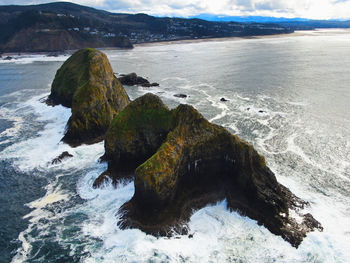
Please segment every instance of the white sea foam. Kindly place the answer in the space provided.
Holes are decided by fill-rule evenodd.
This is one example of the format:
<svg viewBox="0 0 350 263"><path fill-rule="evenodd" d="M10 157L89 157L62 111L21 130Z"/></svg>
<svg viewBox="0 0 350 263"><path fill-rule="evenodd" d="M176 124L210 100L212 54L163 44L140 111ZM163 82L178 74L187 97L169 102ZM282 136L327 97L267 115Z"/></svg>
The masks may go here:
<svg viewBox="0 0 350 263"><path fill-rule="evenodd" d="M190 233L194 235L192 239L187 236L176 236L172 238L161 237L157 238L143 233L139 230L135 229L120 230L117 225L117 219L115 215L121 205L126 201L131 198L134 190L132 183L114 189L109 186L103 189L91 189L91 178L96 178L96 175L90 173L80 180L78 192L83 193L82 196L88 197L87 204L84 204L84 210L91 218L84 222L83 230L84 236L102 239L104 244L99 248L93 247L89 248L91 257L86 258L83 262L94 262L98 260L102 262L218 262L236 261L253 262L258 258L262 261L276 260L280 262L302 262L305 258L301 249L301 253L295 253L295 249L279 237L272 234L265 228L257 225L255 221L227 210L225 200L213 206L209 206L194 213L189 223ZM91 190L86 194L87 189Z"/></svg>
<svg viewBox="0 0 350 263"><path fill-rule="evenodd" d="M22 218L30 220L26 229L20 233L18 239L23 245L18 249L16 254L12 260L13 263L17 263L26 261L31 252L32 248L32 243L39 237L32 237L31 232L35 229L39 231L40 235L45 236L47 229L47 225L39 221L43 219L48 220L52 220L57 216L44 208L48 205L52 204L56 202L63 202L69 200L69 193L63 190L58 182L58 180L61 175L57 175L54 181L46 186L46 194L42 197L26 205L33 210Z"/></svg>
<svg viewBox="0 0 350 263"><path fill-rule="evenodd" d="M257 225L255 221L227 210L225 200L213 206L209 206L194 213L189 223L190 233L194 235L192 239L187 236L176 236L172 238L161 237L157 238L143 233L139 230L135 229L120 230L117 225L118 218L116 214L120 206L132 197L134 191L133 182L114 189L110 184L102 189L92 189L92 183L100 171L89 173L79 181L78 192L87 202L81 209L91 218L83 223L83 235L92 239L97 238L103 240L103 245L98 247L92 245L89 249L91 255L83 260L83 262L94 262L98 260L102 262L113 262L117 261L128 262L222 262L233 261L256 262L257 257L261 262L308 262L312 259L317 259L323 262L337 262L346 255L343 250L337 254L328 246L335 241L332 236L333 229L325 229L324 233L317 232L309 233L297 251L280 237L272 234L265 228ZM320 215L314 211L320 208L318 203L313 203L313 209L304 211L313 213L317 219L322 220L324 216L328 216L323 207ZM344 235L343 231L338 231L340 237ZM340 215L339 220L345 220Z"/></svg>
<svg viewBox="0 0 350 263"><path fill-rule="evenodd" d="M37 55L15 55L10 57L13 59L9 60L0 59L0 64L14 63L15 64L30 64L36 62L52 62L57 61L62 62L66 60L68 56L69 55L62 55L55 57L56 56Z"/></svg>
<svg viewBox="0 0 350 263"><path fill-rule="evenodd" d="M70 115L70 109L60 106L50 107L38 100L43 96L39 96L31 99L23 104L29 109L27 110L37 115L37 121L48 122L42 131L39 131L36 137L13 144L8 147L0 153L2 158L14 159L16 166L21 170L26 170L40 167L43 168L47 168L49 162L63 151L67 150L69 146L59 143L63 136L66 123Z"/></svg>

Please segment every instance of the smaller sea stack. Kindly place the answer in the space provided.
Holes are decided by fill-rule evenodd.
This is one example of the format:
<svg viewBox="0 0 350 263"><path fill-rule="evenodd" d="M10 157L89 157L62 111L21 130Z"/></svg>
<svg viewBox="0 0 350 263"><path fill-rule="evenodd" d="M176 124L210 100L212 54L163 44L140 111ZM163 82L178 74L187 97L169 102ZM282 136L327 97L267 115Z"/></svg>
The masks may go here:
<svg viewBox="0 0 350 263"><path fill-rule="evenodd" d="M130 101L126 92L119 80L115 77L111 66L106 55L100 51L91 48L87 48L75 52L61 67L57 72L54 80L52 84L51 93L48 99L48 103L55 105L61 104L72 109L72 115L67 124L66 132L62 140L72 146L77 146L83 143L93 143L103 140L106 132L112 120Z"/></svg>

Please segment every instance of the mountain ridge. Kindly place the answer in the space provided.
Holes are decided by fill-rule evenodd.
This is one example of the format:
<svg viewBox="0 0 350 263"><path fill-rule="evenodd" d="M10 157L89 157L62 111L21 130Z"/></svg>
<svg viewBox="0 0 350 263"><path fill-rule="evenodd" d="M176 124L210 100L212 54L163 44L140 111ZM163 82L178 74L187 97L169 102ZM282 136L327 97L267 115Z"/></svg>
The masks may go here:
<svg viewBox="0 0 350 263"><path fill-rule="evenodd" d="M290 33L294 31L288 27L272 24L248 24L233 22L212 22L196 18L192 19L150 16L146 14L136 14L114 13L89 7L66 2L52 2L54 3L22 6L16 5L0 6L0 52L39 52L73 50L88 47L101 48L105 47L124 48L132 48L134 43L140 43L189 39L198 39L228 37L238 37Z"/></svg>

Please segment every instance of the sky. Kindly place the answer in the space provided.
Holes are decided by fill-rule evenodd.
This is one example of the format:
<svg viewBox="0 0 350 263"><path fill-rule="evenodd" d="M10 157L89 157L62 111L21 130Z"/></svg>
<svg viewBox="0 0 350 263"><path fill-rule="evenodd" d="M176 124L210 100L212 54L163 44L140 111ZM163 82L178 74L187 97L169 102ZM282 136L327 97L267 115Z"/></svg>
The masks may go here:
<svg viewBox="0 0 350 263"><path fill-rule="evenodd" d="M71 0L70 2L93 7L113 12L143 13L160 16L179 16L184 17L193 16L201 14L208 14L232 16L262 16L285 17L290 18L297 17L313 19L350 19L350 0ZM19 4L23 5L45 3L50 2L47 0L0 0L0 5Z"/></svg>

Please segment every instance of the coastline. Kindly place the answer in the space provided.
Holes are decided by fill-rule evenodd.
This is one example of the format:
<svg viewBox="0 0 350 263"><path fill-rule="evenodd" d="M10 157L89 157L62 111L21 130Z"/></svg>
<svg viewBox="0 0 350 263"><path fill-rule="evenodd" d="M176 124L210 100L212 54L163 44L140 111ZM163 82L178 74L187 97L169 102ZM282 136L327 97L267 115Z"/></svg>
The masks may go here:
<svg viewBox="0 0 350 263"><path fill-rule="evenodd" d="M212 38L192 39L184 39L164 41L138 43L132 44L136 47L150 46L161 45L184 44L190 44L208 42L220 42L231 41L252 40L288 38L300 37L309 36L328 36L334 34L338 35L341 34L350 34L350 28L323 28L325 29L305 30L297 30L292 33L288 33L268 35L253 36L233 37ZM8 56L12 57L27 56L31 56L40 55L49 57L64 56L73 54L76 50L64 50L66 51L54 52L50 51L44 52L9 52L1 54L0 60L4 60ZM115 47L103 47L96 49L103 50L124 50L126 49Z"/></svg>
<svg viewBox="0 0 350 263"><path fill-rule="evenodd" d="M152 42L135 44L134 43L134 47L143 46L161 45L182 44L191 43L214 42L234 41L247 40L270 39L299 37L308 36L316 36L334 34L350 34L350 28L341 28L343 29L335 28L324 28L326 29L304 30L298 30L291 33L278 34L268 35L253 36L233 37L214 38L192 39L165 41Z"/></svg>
<svg viewBox="0 0 350 263"><path fill-rule="evenodd" d="M140 46L159 45L183 44L190 43L214 42L237 41L249 39L258 39L273 38L277 38L294 35L295 33L294 31L293 33L283 34L266 35L254 36L246 36L238 37L236 36L232 37L212 38L191 39L183 39L175 40L163 41L151 42L134 44L134 47Z"/></svg>

